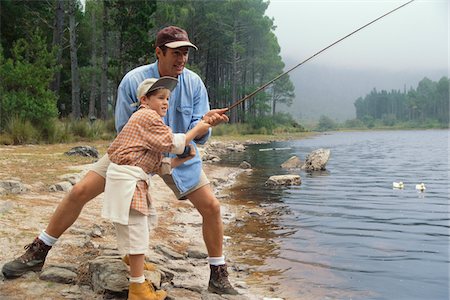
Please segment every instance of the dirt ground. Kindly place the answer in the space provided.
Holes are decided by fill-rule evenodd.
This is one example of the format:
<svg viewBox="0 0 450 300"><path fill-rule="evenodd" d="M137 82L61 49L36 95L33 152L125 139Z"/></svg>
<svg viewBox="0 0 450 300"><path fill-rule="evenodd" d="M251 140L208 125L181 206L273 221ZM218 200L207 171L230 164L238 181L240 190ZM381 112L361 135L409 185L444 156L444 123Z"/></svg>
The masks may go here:
<svg viewBox="0 0 450 300"><path fill-rule="evenodd" d="M69 173L79 173L95 160L91 158L64 155L65 152L76 146L85 145L95 146L101 155L105 153L108 142L45 145L0 146L0 180L10 179L19 180L29 189L25 193L0 195L0 266L24 252L23 247L28 244L46 227L53 212L64 196L66 192L49 192L49 186L61 181L58 176ZM49 254L46 264L79 264L95 255L98 244L115 246L115 238L112 226L107 220L101 218L102 194L86 205L78 219L60 239ZM201 235L201 218L190 202L178 200L157 175L154 179L154 195L159 215L159 223L153 234L151 239L168 244L177 251L185 251L188 246L197 243L200 247L204 247ZM0 299L66 299L72 297L71 286L40 280L37 273L31 272L20 278L12 280L0 279ZM237 171L230 168L220 167L207 163L204 169L210 179L225 183L232 173ZM94 236L91 240L92 247L88 249L84 248L86 235L98 226L108 229L100 236ZM102 299L102 295L98 295L89 290L75 291L86 299ZM184 222L180 227L180 217L183 213L192 216L193 220ZM251 287L244 287L250 299L263 299L252 295ZM229 211L226 197L222 199L224 211ZM204 274L204 284L206 288L208 274ZM193 299L181 296L175 299ZM246 278L239 278L243 283Z"/></svg>

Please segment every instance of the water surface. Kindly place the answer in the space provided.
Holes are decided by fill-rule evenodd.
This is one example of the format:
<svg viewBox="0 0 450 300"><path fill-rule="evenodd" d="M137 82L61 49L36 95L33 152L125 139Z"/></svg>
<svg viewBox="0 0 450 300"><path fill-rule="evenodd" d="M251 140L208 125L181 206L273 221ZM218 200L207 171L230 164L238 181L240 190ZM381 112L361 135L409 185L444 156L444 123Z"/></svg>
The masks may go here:
<svg viewBox="0 0 450 300"><path fill-rule="evenodd" d="M245 153L236 153L227 157L222 163L236 165L245 160L251 163L254 169L252 176L241 176L239 185L233 190L235 199L255 209L263 207L268 211L268 215L254 214L236 223L227 233L238 247L233 254L240 263L250 265L254 280L262 283L263 288L273 288L286 299L449 299L449 175L448 152L449 130L428 130L424 131L387 131L334 133L303 140L249 146ZM279 165L295 154L304 161L307 154L318 148L326 148L332 150L326 171L310 174L300 170L282 170ZM275 189L266 187L264 183L270 175L299 174L302 178L302 185ZM404 190L392 189L392 182L404 181ZM427 188L424 192L416 191L415 185L423 182ZM282 150L258 151L268 148L289 148Z"/></svg>

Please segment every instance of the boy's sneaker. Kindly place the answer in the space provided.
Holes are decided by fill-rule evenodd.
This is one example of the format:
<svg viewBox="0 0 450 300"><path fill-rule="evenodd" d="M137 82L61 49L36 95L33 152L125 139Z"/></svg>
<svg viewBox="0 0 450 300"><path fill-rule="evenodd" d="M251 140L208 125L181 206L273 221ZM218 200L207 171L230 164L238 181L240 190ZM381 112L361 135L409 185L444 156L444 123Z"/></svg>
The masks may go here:
<svg viewBox="0 0 450 300"><path fill-rule="evenodd" d="M210 265L210 270L211 270L209 282L208 291L221 295L222 294L237 295L238 293L232 286L229 281L228 278L227 266L225 263L224 265L216 266Z"/></svg>
<svg viewBox="0 0 450 300"><path fill-rule="evenodd" d="M21 276L29 271L41 271L45 261L48 252L52 247L47 245L36 237L34 241L30 244L25 246L24 248L26 251L23 255L5 264L2 269L2 272L5 278L16 278Z"/></svg>

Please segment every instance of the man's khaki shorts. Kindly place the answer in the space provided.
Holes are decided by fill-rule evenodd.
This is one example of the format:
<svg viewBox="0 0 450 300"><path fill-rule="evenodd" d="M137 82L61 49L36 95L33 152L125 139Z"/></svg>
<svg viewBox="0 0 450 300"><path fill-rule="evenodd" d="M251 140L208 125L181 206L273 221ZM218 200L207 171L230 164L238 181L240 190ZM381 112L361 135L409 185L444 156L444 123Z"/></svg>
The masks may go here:
<svg viewBox="0 0 450 300"><path fill-rule="evenodd" d="M123 255L128 254L132 255L141 254L147 254L149 245L150 222L149 217L133 209L130 209L128 225L118 224L120 223L114 223L116 231L119 252L120 251Z"/></svg>
<svg viewBox="0 0 450 300"><path fill-rule="evenodd" d="M90 171L94 171L95 172L104 178L106 178L106 174L109 164L110 166L111 161L109 160L109 156L106 154L105 154L96 162L91 166Z"/></svg>
<svg viewBox="0 0 450 300"><path fill-rule="evenodd" d="M200 175L199 182L196 186L186 192L181 194L176 185L171 175L163 175L161 176L164 181L168 187L172 190L177 198L177 199L181 200L185 200L187 199L189 194L196 190L197 190L202 187L209 184L210 182L207 177L203 170L202 170Z"/></svg>
<svg viewBox="0 0 450 300"><path fill-rule="evenodd" d="M167 185L173 192L177 198L177 199L182 200L186 200L188 195L194 191L204 186L209 184L210 182L207 177L202 169L198 185L184 193L182 195L176 186L171 175L162 175L161 177ZM109 156L106 154L98 160L91 168L90 170L95 172L106 179L106 172L110 163Z"/></svg>

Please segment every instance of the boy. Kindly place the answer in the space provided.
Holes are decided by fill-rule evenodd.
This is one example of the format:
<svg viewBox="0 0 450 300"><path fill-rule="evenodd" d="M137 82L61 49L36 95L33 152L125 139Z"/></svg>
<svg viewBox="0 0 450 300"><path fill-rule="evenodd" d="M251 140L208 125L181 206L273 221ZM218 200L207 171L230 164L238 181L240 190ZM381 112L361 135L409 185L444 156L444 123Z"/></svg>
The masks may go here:
<svg viewBox="0 0 450 300"><path fill-rule="evenodd" d="M144 80L138 87L137 95L140 102L138 110L134 113L110 146L107 151L111 163L108 168L106 176L106 183L102 216L112 220L116 228L119 250L128 256L130 268L130 282L128 299L164 299L167 295L165 291L154 291L153 286L145 280L144 273L145 254L149 244L149 223L148 218L151 207L151 199L148 192L149 180L148 174L168 174L174 168L195 156L196 152L194 147L190 147L189 143L197 136L206 134L211 126L203 120L185 134L173 134L171 128L165 125L162 119L167 113L170 94L177 84L178 79L166 76L158 79L153 78ZM164 159L162 153L168 153L183 154L183 156Z"/></svg>

